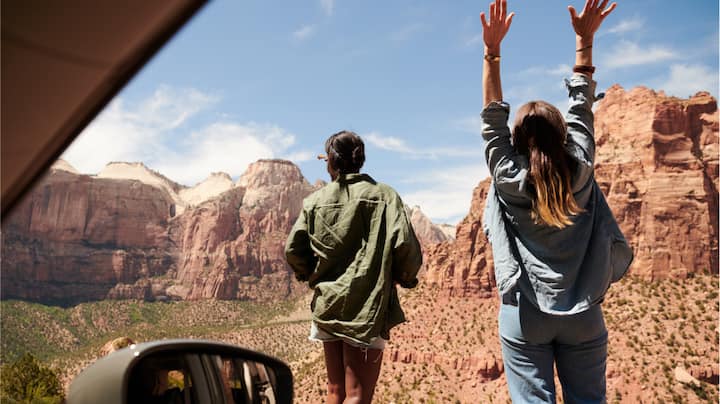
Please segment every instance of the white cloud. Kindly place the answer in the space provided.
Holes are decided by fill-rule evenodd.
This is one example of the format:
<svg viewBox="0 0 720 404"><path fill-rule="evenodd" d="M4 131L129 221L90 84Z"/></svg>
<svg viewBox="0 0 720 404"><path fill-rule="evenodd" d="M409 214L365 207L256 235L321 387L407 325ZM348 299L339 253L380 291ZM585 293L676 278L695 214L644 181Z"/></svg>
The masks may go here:
<svg viewBox="0 0 720 404"><path fill-rule="evenodd" d="M551 76L553 77L558 76L562 77L572 74L572 67L567 64L559 64L553 67L541 66L536 66L524 69L514 74L518 76L518 77L535 79L539 76Z"/></svg>
<svg viewBox="0 0 720 404"><path fill-rule="evenodd" d="M295 151L285 155L280 158L297 163L307 161L315 160L318 154L310 151Z"/></svg>
<svg viewBox="0 0 720 404"><path fill-rule="evenodd" d="M453 126L458 129L466 132L475 134L480 135L482 134L482 120L479 112L478 114L471 116L459 119L453 122Z"/></svg>
<svg viewBox="0 0 720 404"><path fill-rule="evenodd" d="M621 34L627 32L640 30L644 25L644 20L638 17L632 17L634 18L626 19L621 21L617 24L608 28L608 29L601 32L599 34Z"/></svg>
<svg viewBox="0 0 720 404"><path fill-rule="evenodd" d="M640 46L633 42L623 40L619 42L611 52L605 58L606 60L601 65L610 68L614 68L655 63L673 59L675 59L679 56L672 50L659 45Z"/></svg>
<svg viewBox="0 0 720 404"><path fill-rule="evenodd" d="M326 15L331 16L332 16L334 9L334 5L335 1L333 0L320 0L320 3L322 8Z"/></svg>
<svg viewBox="0 0 720 404"><path fill-rule="evenodd" d="M468 38L464 41L464 45L467 47L473 47L484 44L483 40L483 36L482 33L480 33Z"/></svg>
<svg viewBox="0 0 720 404"><path fill-rule="evenodd" d="M410 146L402 139L395 137L382 135L376 132L362 135L362 138L372 145L381 149L398 153L412 159L437 159L443 157L469 157L481 155L482 151L480 148L476 148L458 147L454 148L450 147L427 147L420 149Z"/></svg>
<svg viewBox="0 0 720 404"><path fill-rule="evenodd" d="M468 213L471 203L473 190L479 182L488 176L488 171L485 164L470 165L450 167L442 171L437 171L415 174L410 182L417 184L416 191L404 192L402 196L405 203L411 206L417 205L435 223L445 223L456 224Z"/></svg>
<svg viewBox="0 0 720 404"><path fill-rule="evenodd" d="M235 176L242 174L249 164L261 158L285 157L297 162L312 158L311 152L291 150L295 143L295 135L274 124L249 122L241 124L229 121L215 122L192 131L185 125L191 117L206 109L216 101L215 97L193 90L184 90L162 87L151 96L134 107L126 106L122 99L114 99L107 109L99 115L67 150L62 157L81 172L95 175L110 161L142 162L175 181L191 186L207 177L210 172L223 171Z"/></svg>
<svg viewBox="0 0 720 404"><path fill-rule="evenodd" d="M299 29L293 32L293 34L292 34L294 38L301 41L309 38L314 34L316 30L316 26L314 25L304 25Z"/></svg>
<svg viewBox="0 0 720 404"><path fill-rule="evenodd" d="M668 95L672 95L683 98L688 97L702 90L717 94L718 86L718 76L717 71L703 65L693 65L675 64L670 67L670 75L663 83L659 84L658 88L664 90Z"/></svg>
<svg viewBox="0 0 720 404"><path fill-rule="evenodd" d="M234 176L242 174L249 164L263 158L275 158L286 152L295 142L295 136L280 127L270 124L260 124L252 122L243 124L222 122L212 124L192 134L183 145L185 152L171 152L149 165L173 180L188 185L194 184L204 179L211 172L222 171Z"/></svg>
<svg viewBox="0 0 720 404"><path fill-rule="evenodd" d="M412 23L414 24L409 24L394 32L390 36L391 40L398 42L402 42L406 41L428 29L428 26L422 23Z"/></svg>
<svg viewBox="0 0 720 404"><path fill-rule="evenodd" d="M108 106L78 137L65 152L62 157L83 173L98 173L109 161L147 161L153 158L156 152L162 149L163 137L182 126L189 118L216 102L216 97L191 89L177 89L162 85L147 99L138 103L137 108L128 108L121 99L115 99Z"/></svg>
<svg viewBox="0 0 720 404"><path fill-rule="evenodd" d="M381 149L403 153L413 153L413 151L405 144L404 140L395 137L389 136L383 136L375 132L371 132L371 133L360 136L371 144Z"/></svg>

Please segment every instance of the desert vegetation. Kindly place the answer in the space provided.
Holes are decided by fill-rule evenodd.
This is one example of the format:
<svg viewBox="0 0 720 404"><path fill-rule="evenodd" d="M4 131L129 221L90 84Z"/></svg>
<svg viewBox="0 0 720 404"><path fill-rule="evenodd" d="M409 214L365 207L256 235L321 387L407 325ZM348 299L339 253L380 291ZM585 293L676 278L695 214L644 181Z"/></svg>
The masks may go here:
<svg viewBox="0 0 720 404"><path fill-rule="evenodd" d="M167 338L200 338L224 341L264 352L290 363L295 379L296 403L320 402L325 392L325 372L321 346L307 340L310 321L309 294L298 299L276 303L261 303L211 300L158 303L125 300L88 303L69 308L61 308L17 301L3 301L2 362L7 365L29 352L44 366L56 369L65 388L75 375L99 356L101 346L116 337L127 336L138 342ZM608 402L663 402L703 403L718 401L717 377L718 347L718 278L714 275L697 275L685 280L646 281L630 277L612 286L603 305L609 331ZM497 331L497 300L467 296L449 296L446 291L421 285L418 289L408 291L400 296L409 321L394 330L383 357L383 367L376 393L376 403L508 403ZM700 379L696 384L681 383L676 376L676 369L681 369Z"/></svg>

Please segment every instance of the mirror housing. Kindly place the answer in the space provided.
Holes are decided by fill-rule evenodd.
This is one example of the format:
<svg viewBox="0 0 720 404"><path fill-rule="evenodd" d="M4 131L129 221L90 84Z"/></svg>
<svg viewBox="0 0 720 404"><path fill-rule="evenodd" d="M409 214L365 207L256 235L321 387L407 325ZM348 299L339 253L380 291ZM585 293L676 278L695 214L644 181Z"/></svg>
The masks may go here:
<svg viewBox="0 0 720 404"><path fill-rule="evenodd" d="M293 398L293 380L290 368L280 360L251 350L228 344L204 340L179 339L175 340L161 340L132 345L114 352L98 360L80 373L71 383L66 402L70 404L100 403L107 404L135 402L139 400L151 400L172 394L181 396L182 402L195 403L221 403L248 402L291 403Z"/></svg>

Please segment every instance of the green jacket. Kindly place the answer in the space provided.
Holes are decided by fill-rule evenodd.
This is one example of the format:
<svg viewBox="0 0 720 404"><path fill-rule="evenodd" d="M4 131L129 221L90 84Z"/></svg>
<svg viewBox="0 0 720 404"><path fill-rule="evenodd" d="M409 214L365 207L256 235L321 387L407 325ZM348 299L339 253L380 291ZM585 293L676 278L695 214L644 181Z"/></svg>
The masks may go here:
<svg viewBox="0 0 720 404"><path fill-rule="evenodd" d="M376 182L367 174L345 174L309 196L303 201L303 208L286 241L286 257L298 280L307 282L315 291L311 306L314 320L324 331L367 345L378 335L389 340L389 329L405 321L394 283L406 288L413 288L418 284L417 273L422 263L422 252L399 195L389 186Z"/></svg>

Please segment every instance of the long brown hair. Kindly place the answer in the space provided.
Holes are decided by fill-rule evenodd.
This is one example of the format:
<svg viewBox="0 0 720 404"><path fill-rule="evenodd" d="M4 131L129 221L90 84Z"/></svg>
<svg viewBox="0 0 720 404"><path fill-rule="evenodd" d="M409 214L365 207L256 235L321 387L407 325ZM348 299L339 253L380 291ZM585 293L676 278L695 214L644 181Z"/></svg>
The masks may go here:
<svg viewBox="0 0 720 404"><path fill-rule="evenodd" d="M570 161L564 147L567 134L567 126L560 111L552 105L543 101L531 101L518 109L512 134L513 144L517 152L528 157L529 163L529 179L533 187L534 195L532 210L532 217L536 224L542 224L558 228L563 228L572 224L571 217L583 212L572 194Z"/></svg>

